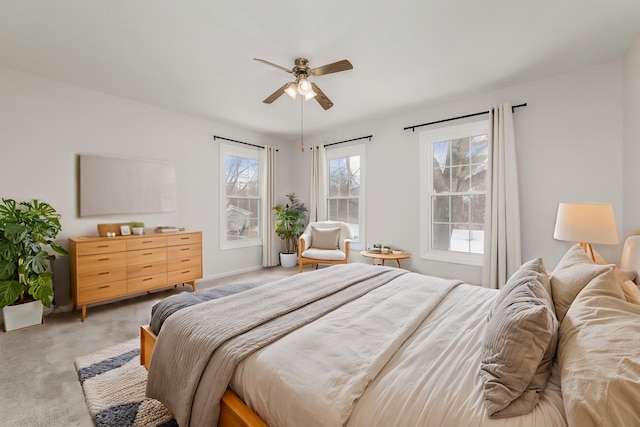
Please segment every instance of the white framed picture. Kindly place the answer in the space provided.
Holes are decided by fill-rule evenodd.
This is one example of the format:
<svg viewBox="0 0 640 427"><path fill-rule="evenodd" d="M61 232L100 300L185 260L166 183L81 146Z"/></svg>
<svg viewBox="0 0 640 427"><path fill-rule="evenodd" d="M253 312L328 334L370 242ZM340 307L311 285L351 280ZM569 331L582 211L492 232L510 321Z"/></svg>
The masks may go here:
<svg viewBox="0 0 640 427"><path fill-rule="evenodd" d="M124 235L129 235L131 234L130 227L129 225L121 225L120 227L121 235L126 236Z"/></svg>

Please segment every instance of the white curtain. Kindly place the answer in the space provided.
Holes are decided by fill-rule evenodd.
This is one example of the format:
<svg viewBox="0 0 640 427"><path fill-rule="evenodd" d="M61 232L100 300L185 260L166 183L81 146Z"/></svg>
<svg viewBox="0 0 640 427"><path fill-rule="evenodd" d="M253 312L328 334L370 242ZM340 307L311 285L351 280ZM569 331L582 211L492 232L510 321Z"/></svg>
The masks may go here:
<svg viewBox="0 0 640 427"><path fill-rule="evenodd" d="M518 183L512 108L510 104L507 103L490 108L489 158L487 175L486 212L491 214L486 216L483 279L483 286L491 288L502 288L510 276L521 265L521 246Z"/></svg>
<svg viewBox="0 0 640 427"><path fill-rule="evenodd" d="M275 219L273 209L276 203L276 148L271 146L267 146L262 150L263 164L265 169L263 189L263 207L262 211L263 223L263 250L262 263L263 267L269 267L279 265L279 254L278 245L280 240L275 233Z"/></svg>
<svg viewBox="0 0 640 427"><path fill-rule="evenodd" d="M312 150L312 175L310 204L309 215L309 222L323 221L327 219L326 208L326 194L327 166L326 149L322 146L315 146Z"/></svg>

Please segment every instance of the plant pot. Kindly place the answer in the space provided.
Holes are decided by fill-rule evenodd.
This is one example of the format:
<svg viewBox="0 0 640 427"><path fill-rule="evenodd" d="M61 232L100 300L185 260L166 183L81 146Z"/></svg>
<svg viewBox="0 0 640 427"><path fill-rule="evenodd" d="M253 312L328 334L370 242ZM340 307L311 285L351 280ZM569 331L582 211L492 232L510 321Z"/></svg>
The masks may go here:
<svg viewBox="0 0 640 427"><path fill-rule="evenodd" d="M144 227L132 227L132 233L135 235L142 235L144 232Z"/></svg>
<svg viewBox="0 0 640 427"><path fill-rule="evenodd" d="M43 305L39 300L26 303L3 307L2 309L4 320L4 324L5 332L7 332L40 324L42 323L43 315Z"/></svg>
<svg viewBox="0 0 640 427"><path fill-rule="evenodd" d="M295 253L280 253L280 263L283 268L292 268L296 266L297 262L297 254Z"/></svg>

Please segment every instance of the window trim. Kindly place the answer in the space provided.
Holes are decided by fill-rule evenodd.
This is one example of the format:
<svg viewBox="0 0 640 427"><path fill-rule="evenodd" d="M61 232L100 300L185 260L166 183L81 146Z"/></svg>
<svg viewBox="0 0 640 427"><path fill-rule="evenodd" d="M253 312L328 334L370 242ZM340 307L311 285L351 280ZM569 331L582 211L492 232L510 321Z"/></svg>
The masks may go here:
<svg viewBox="0 0 640 427"><path fill-rule="evenodd" d="M366 246L366 228L365 224L366 214L365 210L366 202L365 198L366 194L366 144L353 144L346 146L326 149L326 166L325 195L325 200L324 200L327 218L329 214L328 204L329 198L328 193L330 174L329 162L333 159L342 158L352 156L360 156L360 180L359 211L358 223L359 235L359 242L352 242L350 246L352 250L363 250Z"/></svg>
<svg viewBox="0 0 640 427"><path fill-rule="evenodd" d="M490 125L488 119L423 131L419 136L420 176L420 257L429 260L476 266L483 266L485 254L468 253L440 250L431 248L431 232L432 227L431 198L433 186L433 143L452 139L461 138L482 134L490 134ZM486 232L486 220L490 217L490 213L486 208L485 213L485 234Z"/></svg>
<svg viewBox="0 0 640 427"><path fill-rule="evenodd" d="M220 213L219 234L220 232L220 250L226 250L258 246L263 245L263 209L264 197L263 193L264 173L264 160L259 148L253 148L243 147L232 144L221 143L220 146ZM259 224L260 228L259 237L237 240L226 240L226 229L227 225L226 216L226 159L227 155L258 160L260 185L259 184L260 198L260 219Z"/></svg>

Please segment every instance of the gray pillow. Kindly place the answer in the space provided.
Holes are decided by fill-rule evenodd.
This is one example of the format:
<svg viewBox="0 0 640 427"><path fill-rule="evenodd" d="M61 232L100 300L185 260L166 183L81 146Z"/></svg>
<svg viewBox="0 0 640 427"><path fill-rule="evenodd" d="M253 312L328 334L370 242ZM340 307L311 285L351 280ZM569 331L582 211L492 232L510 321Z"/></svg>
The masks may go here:
<svg viewBox="0 0 640 427"><path fill-rule="evenodd" d="M550 374L558 337L558 323L556 319L550 294L549 279L541 259L536 259L523 264L511 277L496 299L488 317L488 323L483 342L481 369L480 373L484 389L485 403L490 418L500 418L520 415L532 411L539 399L539 395L545 388Z"/></svg>
<svg viewBox="0 0 640 427"><path fill-rule="evenodd" d="M311 227L311 242L310 246L317 249L338 249L339 245L340 228L321 228Z"/></svg>

